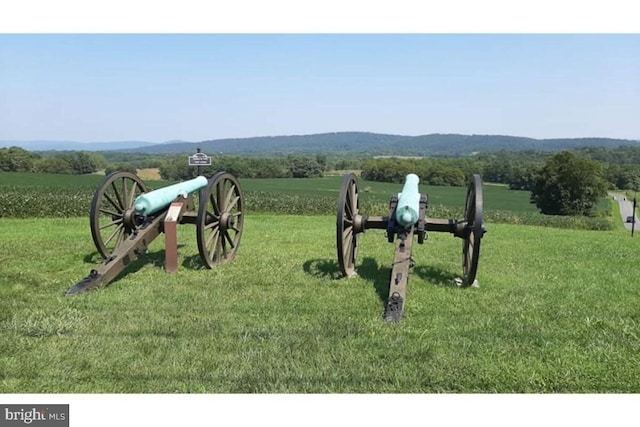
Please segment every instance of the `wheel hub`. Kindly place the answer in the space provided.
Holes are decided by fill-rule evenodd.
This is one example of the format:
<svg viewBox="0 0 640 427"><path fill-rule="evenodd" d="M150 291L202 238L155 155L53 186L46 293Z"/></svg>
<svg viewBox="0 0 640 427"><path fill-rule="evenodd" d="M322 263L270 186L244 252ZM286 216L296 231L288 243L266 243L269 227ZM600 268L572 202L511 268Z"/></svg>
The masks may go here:
<svg viewBox="0 0 640 427"><path fill-rule="evenodd" d="M365 225L366 219L363 215L356 214L353 219L353 229L354 233L358 233L366 231L365 230Z"/></svg>
<svg viewBox="0 0 640 427"><path fill-rule="evenodd" d="M137 227L137 222L136 218L137 216L135 210L136 209L126 209L123 213L123 222L124 226L128 229L133 229Z"/></svg>
<svg viewBox="0 0 640 427"><path fill-rule="evenodd" d="M227 213L222 213L220 219L220 224L224 229L228 229L233 228L235 224L235 220L233 216Z"/></svg>

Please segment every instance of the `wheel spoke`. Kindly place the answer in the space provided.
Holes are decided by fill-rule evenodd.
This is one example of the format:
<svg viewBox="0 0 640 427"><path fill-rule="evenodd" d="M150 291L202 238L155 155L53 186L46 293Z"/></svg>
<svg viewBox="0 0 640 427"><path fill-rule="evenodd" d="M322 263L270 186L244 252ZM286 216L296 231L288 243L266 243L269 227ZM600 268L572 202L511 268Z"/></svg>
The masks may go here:
<svg viewBox="0 0 640 427"><path fill-rule="evenodd" d="M217 220L215 221L205 225L203 229L206 230L211 228L218 227L220 223L219 220Z"/></svg>
<svg viewBox="0 0 640 427"><path fill-rule="evenodd" d="M343 232L343 242L352 237L353 233L353 228L351 227L347 227L349 228L345 228Z"/></svg>
<svg viewBox="0 0 640 427"><path fill-rule="evenodd" d="M101 208L100 207L99 212L105 214L109 216L122 218L122 213L118 213Z"/></svg>
<svg viewBox="0 0 640 427"><path fill-rule="evenodd" d="M354 239L350 238L345 241L344 254L344 259L347 263L348 267L354 264L353 253L353 240Z"/></svg>
<svg viewBox="0 0 640 427"><path fill-rule="evenodd" d="M210 201L213 208L214 214L214 216L220 216L221 212L220 208L218 206L215 195L213 194L211 194L209 198Z"/></svg>
<svg viewBox="0 0 640 427"><path fill-rule="evenodd" d="M107 200L118 212L122 213L123 211L123 209L115 202L113 200L108 193L106 193L105 191L104 196Z"/></svg>
<svg viewBox="0 0 640 427"><path fill-rule="evenodd" d="M131 192L127 201L127 208L129 208L133 206L136 193L136 191L137 183L134 181L132 181L133 184L132 185Z"/></svg>
<svg viewBox="0 0 640 427"><path fill-rule="evenodd" d="M112 182L112 187L119 204L120 208L124 211L125 207L115 182L116 181Z"/></svg>
<svg viewBox="0 0 640 427"><path fill-rule="evenodd" d="M234 197L233 201L230 201L230 204L227 205L227 212L229 212L234 209L235 206L236 208L238 201L241 199L239 198L241 197L237 196L235 197Z"/></svg>
<svg viewBox="0 0 640 427"><path fill-rule="evenodd" d="M212 243L211 245L211 249L209 251L209 259L213 260L215 255L216 250L218 245L219 237L219 229L216 229L210 236L207 242L206 247L209 248L209 244Z"/></svg>
<svg viewBox="0 0 640 427"><path fill-rule="evenodd" d="M231 210L232 207L229 206L229 204L233 195L235 190L235 186L232 184L225 198L224 203L224 207L225 211L227 211Z"/></svg>
<svg viewBox="0 0 640 427"><path fill-rule="evenodd" d="M235 245L232 238L231 237L228 232L228 230L224 230L223 234L226 239L229 243L231 249L234 249L235 247Z"/></svg>
<svg viewBox="0 0 640 427"><path fill-rule="evenodd" d="M355 185L351 185L349 188L349 193L350 197L348 199L349 202L348 205L351 216L351 218L353 218L357 212L357 196L356 189Z"/></svg>
<svg viewBox="0 0 640 427"><path fill-rule="evenodd" d="M129 199L126 179L122 179L122 189L123 199L122 197L123 203L123 209L127 209L128 207L128 203L127 205L128 199Z"/></svg>
<svg viewBox="0 0 640 427"><path fill-rule="evenodd" d="M100 230L102 230L109 227L120 224L122 224L122 218L119 218L99 227Z"/></svg>
<svg viewBox="0 0 640 427"><path fill-rule="evenodd" d="M226 259L228 250L227 251L226 239L224 239L224 235L220 240L221 247L222 251L222 258L225 259Z"/></svg>
<svg viewBox="0 0 640 427"><path fill-rule="evenodd" d="M350 199L351 195L350 188L349 188L345 195L344 206L344 216L348 218L353 218L354 214L352 207L352 203L350 203Z"/></svg>
<svg viewBox="0 0 640 427"><path fill-rule="evenodd" d="M218 207L221 213L225 212L224 199L224 181L221 181L217 183L216 188L216 198L218 202Z"/></svg>
<svg viewBox="0 0 640 427"><path fill-rule="evenodd" d="M119 225L104 242L105 245L108 245L111 240L118 234L123 230L124 226L123 225Z"/></svg>

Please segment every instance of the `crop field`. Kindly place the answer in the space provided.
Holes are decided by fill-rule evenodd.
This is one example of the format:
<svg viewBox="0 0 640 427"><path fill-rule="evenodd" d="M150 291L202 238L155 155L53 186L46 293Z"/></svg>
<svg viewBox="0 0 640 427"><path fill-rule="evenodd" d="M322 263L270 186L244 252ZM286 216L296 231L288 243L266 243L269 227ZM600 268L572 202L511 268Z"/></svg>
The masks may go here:
<svg viewBox="0 0 640 427"><path fill-rule="evenodd" d="M0 217L15 218L76 216L88 215L91 200L96 188L104 177L97 175L79 176L0 172ZM328 215L335 214L337 198L342 182L342 176L331 176L323 178L303 179L240 179L246 198L246 212L260 214ZM529 203L530 192L510 190L505 186L487 184L483 187L485 218L492 222L601 230L611 229L613 225L609 217L610 205L609 199L603 199L598 209L605 214L594 218L552 217L539 214L533 204ZM441 218L453 218L462 216L466 191L465 187L451 187L425 186L420 189L429 196L428 215ZM372 215L385 215L388 211L389 196L400 191L402 185L358 180L362 209ZM166 186L173 182L144 180L150 189Z"/></svg>
<svg viewBox="0 0 640 427"><path fill-rule="evenodd" d="M241 185L245 192L258 192L274 194L285 194L295 196L310 196L320 198L326 197L336 202L342 181L342 176L329 176L324 178L297 179L293 178L259 179L241 179ZM47 191L54 188L66 191L73 191L92 194L104 177L99 175L84 175L80 176L51 174L17 173L0 172L0 188L13 189L19 189L23 191ZM536 212L536 207L528 202L529 193L524 191L510 191L504 186L488 185L484 187L485 197L489 201L486 209ZM445 187L429 186L422 190L430 196L430 204L458 207L464 200L466 188L460 187ZM387 203L391 194L399 192L402 186L398 184L383 183L359 180L359 187L363 197L367 200ZM152 189L171 184L174 181L154 181L145 179L145 183Z"/></svg>
<svg viewBox="0 0 640 427"><path fill-rule="evenodd" d="M431 233L424 245L413 248L416 264L410 277L405 317L400 324L387 324L380 318L387 293L393 247L375 229L362 235L358 264L359 278L339 279L335 250L335 218L326 216L247 215L243 239L235 261L212 270L201 268L193 226L179 226L180 271L171 275L163 271L163 238L156 239L148 252L109 287L73 297L62 297L63 292L86 275L98 260L85 218L0 219L0 389L4 393L167 392L224 393L324 393L329 392L388 393L640 393L640 291L635 280L638 244L619 228L611 231L583 231L489 223L480 258L479 288L457 289L452 280L461 272L461 241L447 234Z"/></svg>

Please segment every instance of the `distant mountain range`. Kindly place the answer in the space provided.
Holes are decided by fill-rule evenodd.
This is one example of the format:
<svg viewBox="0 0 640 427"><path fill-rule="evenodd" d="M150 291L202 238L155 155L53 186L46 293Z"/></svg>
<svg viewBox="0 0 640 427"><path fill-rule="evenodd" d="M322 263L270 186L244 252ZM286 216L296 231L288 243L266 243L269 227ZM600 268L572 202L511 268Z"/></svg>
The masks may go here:
<svg viewBox="0 0 640 427"><path fill-rule="evenodd" d="M29 151L103 151L126 150L132 148L136 149L138 148L154 146L166 144L188 143L184 141L170 141L159 144L154 142L140 141L123 141L101 142L91 142L87 143L72 141L49 141L45 140L39 141L27 141L5 140L0 140L0 147L6 147L17 146Z"/></svg>
<svg viewBox="0 0 640 427"><path fill-rule="evenodd" d="M198 142L170 141L161 144L141 141L129 141L90 143L82 143L67 141L0 141L0 146L18 146L31 151L65 150L86 151L116 151L165 154L176 153L195 153L199 147L206 154L246 155L321 154L344 153L376 155L393 155L414 156L437 155L466 155L479 152L512 151L534 150L539 151L554 151L592 146L611 148L622 146L640 146L640 140L604 138L568 138L538 139L523 137L495 135L432 134L417 136L409 136L360 132L337 132L307 135L272 136L210 140Z"/></svg>

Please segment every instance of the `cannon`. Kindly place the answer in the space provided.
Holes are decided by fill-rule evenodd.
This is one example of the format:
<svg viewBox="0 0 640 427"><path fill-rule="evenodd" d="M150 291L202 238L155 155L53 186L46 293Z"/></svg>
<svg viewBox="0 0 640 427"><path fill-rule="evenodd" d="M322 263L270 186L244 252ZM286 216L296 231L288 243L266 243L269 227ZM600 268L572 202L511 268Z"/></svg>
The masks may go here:
<svg viewBox="0 0 640 427"><path fill-rule="evenodd" d="M401 319L405 302L410 268L413 267L412 248L413 239L416 235L418 244L423 244L427 237L427 232L448 232L462 240L462 276L455 281L462 287L468 287L474 284L477 272L481 240L486 230L483 224L483 208L482 181L480 175L474 174L467 190L463 219L433 219L427 217L428 195L419 193L419 177L414 174L407 175L401 193L390 197L388 216L367 216L361 213L359 196L356 176L352 172L344 175L337 203L336 234L336 243L339 268L344 277L356 277L356 262L359 246L359 235L369 229L385 229L387 238L390 244L397 240L389 287L389 294L383 316L386 321L397 322Z"/></svg>
<svg viewBox="0 0 640 427"><path fill-rule="evenodd" d="M220 264L233 261L239 246L244 222L244 197L239 183L234 176L226 172L218 172L209 179L203 176L152 191L148 190L147 186L137 175L127 172L113 172L100 183L93 197L90 210L90 226L92 238L98 252L103 259L102 263L86 277L65 292L67 296L91 290L109 284L132 262L145 253L150 243L161 233L165 233L167 241L172 238L172 243L167 243L166 253L173 247L176 252L175 225L188 223L196 226L197 247L204 267L211 269ZM198 207L194 200L194 194L198 194Z"/></svg>

